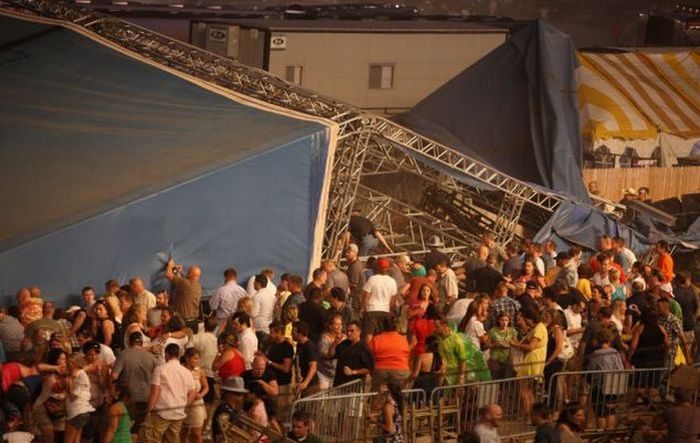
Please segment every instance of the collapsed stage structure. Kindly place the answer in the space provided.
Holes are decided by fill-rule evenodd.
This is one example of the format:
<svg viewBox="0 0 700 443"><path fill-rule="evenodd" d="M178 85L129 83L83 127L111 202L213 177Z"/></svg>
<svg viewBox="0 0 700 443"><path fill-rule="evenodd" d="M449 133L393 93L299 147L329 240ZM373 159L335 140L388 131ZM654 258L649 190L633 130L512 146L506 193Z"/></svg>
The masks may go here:
<svg viewBox="0 0 700 443"><path fill-rule="evenodd" d="M456 259L465 258L486 230L494 233L497 243L506 244L513 238L538 231L560 206L571 198L515 178L456 149L428 138L389 119L369 113L272 76L268 73L169 38L116 18L81 9L79 5L47 0L21 0L0 3L0 13L28 20L38 20L73 30L119 47L123 51L255 100L323 120L337 129L337 142L328 179L325 214L321 252L322 258L337 258L341 252L341 238L347 229L352 207L360 207L386 235L397 250L420 255L427 250L426 239L430 234L438 234L444 239L446 251ZM401 186L387 185L389 175L407 185L411 192L402 192ZM259 269L268 263L259 262L250 264L250 269Z"/></svg>

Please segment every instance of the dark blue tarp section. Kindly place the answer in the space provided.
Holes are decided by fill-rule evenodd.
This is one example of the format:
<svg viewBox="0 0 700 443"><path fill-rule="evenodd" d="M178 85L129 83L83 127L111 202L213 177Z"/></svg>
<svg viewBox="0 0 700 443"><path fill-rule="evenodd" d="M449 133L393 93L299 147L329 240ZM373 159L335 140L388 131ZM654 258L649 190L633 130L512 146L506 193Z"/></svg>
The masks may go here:
<svg viewBox="0 0 700 443"><path fill-rule="evenodd" d="M587 207L571 202L563 202L552 216L536 235L532 241L543 243L548 240L554 240L562 249L565 245L576 244L592 250L598 250L598 240L601 235L619 236L625 239L626 244L639 256L659 240L664 240L671 244L677 244L682 248L695 249L700 248L700 217L691 227L686 234L679 236L668 230L655 225L649 218L642 215L637 216L635 220L628 224L621 223L614 218L593 207Z"/></svg>
<svg viewBox="0 0 700 443"><path fill-rule="evenodd" d="M575 48L569 37L541 21L535 21L529 26L520 29L506 42L451 80L415 106L410 112L396 117L398 121L429 137L448 145L513 177L536 184L586 203L590 202L582 178L582 147L576 91L575 70L577 63Z"/></svg>
<svg viewBox="0 0 700 443"><path fill-rule="evenodd" d="M314 250L314 235L327 169L330 130L322 125L250 107L214 93L157 68L134 60L67 29L33 24L0 15L0 29L25 29L20 39L0 31L0 200L7 216L0 218L0 295L12 294L22 286L39 285L48 298L61 301L87 284L101 289L106 279L139 276L157 286L162 268L169 255L186 265L197 263L203 267L203 287L214 288L222 281L221 271L234 265L242 276L258 272L263 267L307 275Z"/></svg>
<svg viewBox="0 0 700 443"><path fill-rule="evenodd" d="M592 207L586 207L570 202L563 202L534 238L533 241L542 243L550 239L568 244L577 244L592 250L598 250L598 240L601 235L620 236L624 238L628 247L637 254L648 249L650 242L634 230Z"/></svg>

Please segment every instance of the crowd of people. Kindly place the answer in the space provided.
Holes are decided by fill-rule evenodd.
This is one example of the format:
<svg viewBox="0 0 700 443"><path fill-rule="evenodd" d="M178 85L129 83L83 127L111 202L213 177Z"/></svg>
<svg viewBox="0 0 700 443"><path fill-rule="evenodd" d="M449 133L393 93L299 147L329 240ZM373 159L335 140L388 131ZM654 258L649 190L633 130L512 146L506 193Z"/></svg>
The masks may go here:
<svg viewBox="0 0 700 443"><path fill-rule="evenodd" d="M340 265L330 259L314 270L307 285L300 275L283 274L277 279L270 268L242 282L232 266L223 272L223 283L201 310L201 269L194 264L186 270L169 260L164 273L173 285L151 293L139 277L124 283L109 279L100 298L91 287L82 288L82 305L61 309L42 299L39 287L20 289L15 306L0 309L0 330L4 427L9 441L91 441L202 442L206 435L217 441L273 441L264 428L295 441L315 442L308 414L298 410L288 424L292 400L358 380L380 393L377 441L403 442L404 388L424 389L428 401L438 387L514 377L538 377L547 393L558 390L550 386L556 373L566 370L620 370L624 368L658 368L692 363L696 354L695 327L700 304L688 273L676 269L667 244L661 240L647 260L639 261L621 238L601 236L599 250L585 258L579 246L557 251L555 242L511 244L502 249L487 232L473 257L461 263L451 263L438 236L429 238L430 251L418 261L405 254L360 260L360 253L371 253L377 246L374 227L355 221ZM537 404L532 387L518 390L522 409L536 424L549 423L552 404ZM499 406L485 407L473 432L483 442L496 441ZM597 427L615 428L614 410L605 407L606 397L591 379ZM564 442L583 425L573 404L559 415L558 434Z"/></svg>

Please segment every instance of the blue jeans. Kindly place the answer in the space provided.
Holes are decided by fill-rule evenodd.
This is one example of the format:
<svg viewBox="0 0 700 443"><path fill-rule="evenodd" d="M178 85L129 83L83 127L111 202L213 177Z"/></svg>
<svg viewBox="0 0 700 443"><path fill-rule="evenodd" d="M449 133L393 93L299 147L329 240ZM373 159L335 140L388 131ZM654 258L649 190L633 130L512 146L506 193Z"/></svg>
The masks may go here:
<svg viewBox="0 0 700 443"><path fill-rule="evenodd" d="M368 234L363 237L360 242L358 246L359 252L359 256L369 256L379 244L379 240L372 234Z"/></svg>

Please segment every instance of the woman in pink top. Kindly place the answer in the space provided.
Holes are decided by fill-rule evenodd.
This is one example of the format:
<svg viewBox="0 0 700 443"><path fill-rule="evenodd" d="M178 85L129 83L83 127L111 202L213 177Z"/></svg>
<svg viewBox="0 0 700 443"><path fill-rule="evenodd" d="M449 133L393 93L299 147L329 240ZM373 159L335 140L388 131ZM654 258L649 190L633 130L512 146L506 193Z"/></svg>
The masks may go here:
<svg viewBox="0 0 700 443"><path fill-rule="evenodd" d="M394 317L388 317L385 322L384 327L382 332L374 336L370 342L369 346L375 361L375 375L372 379L373 389L376 391L381 384L396 383L403 387L410 374L409 364L410 348L408 342L405 336L397 332L396 321Z"/></svg>

